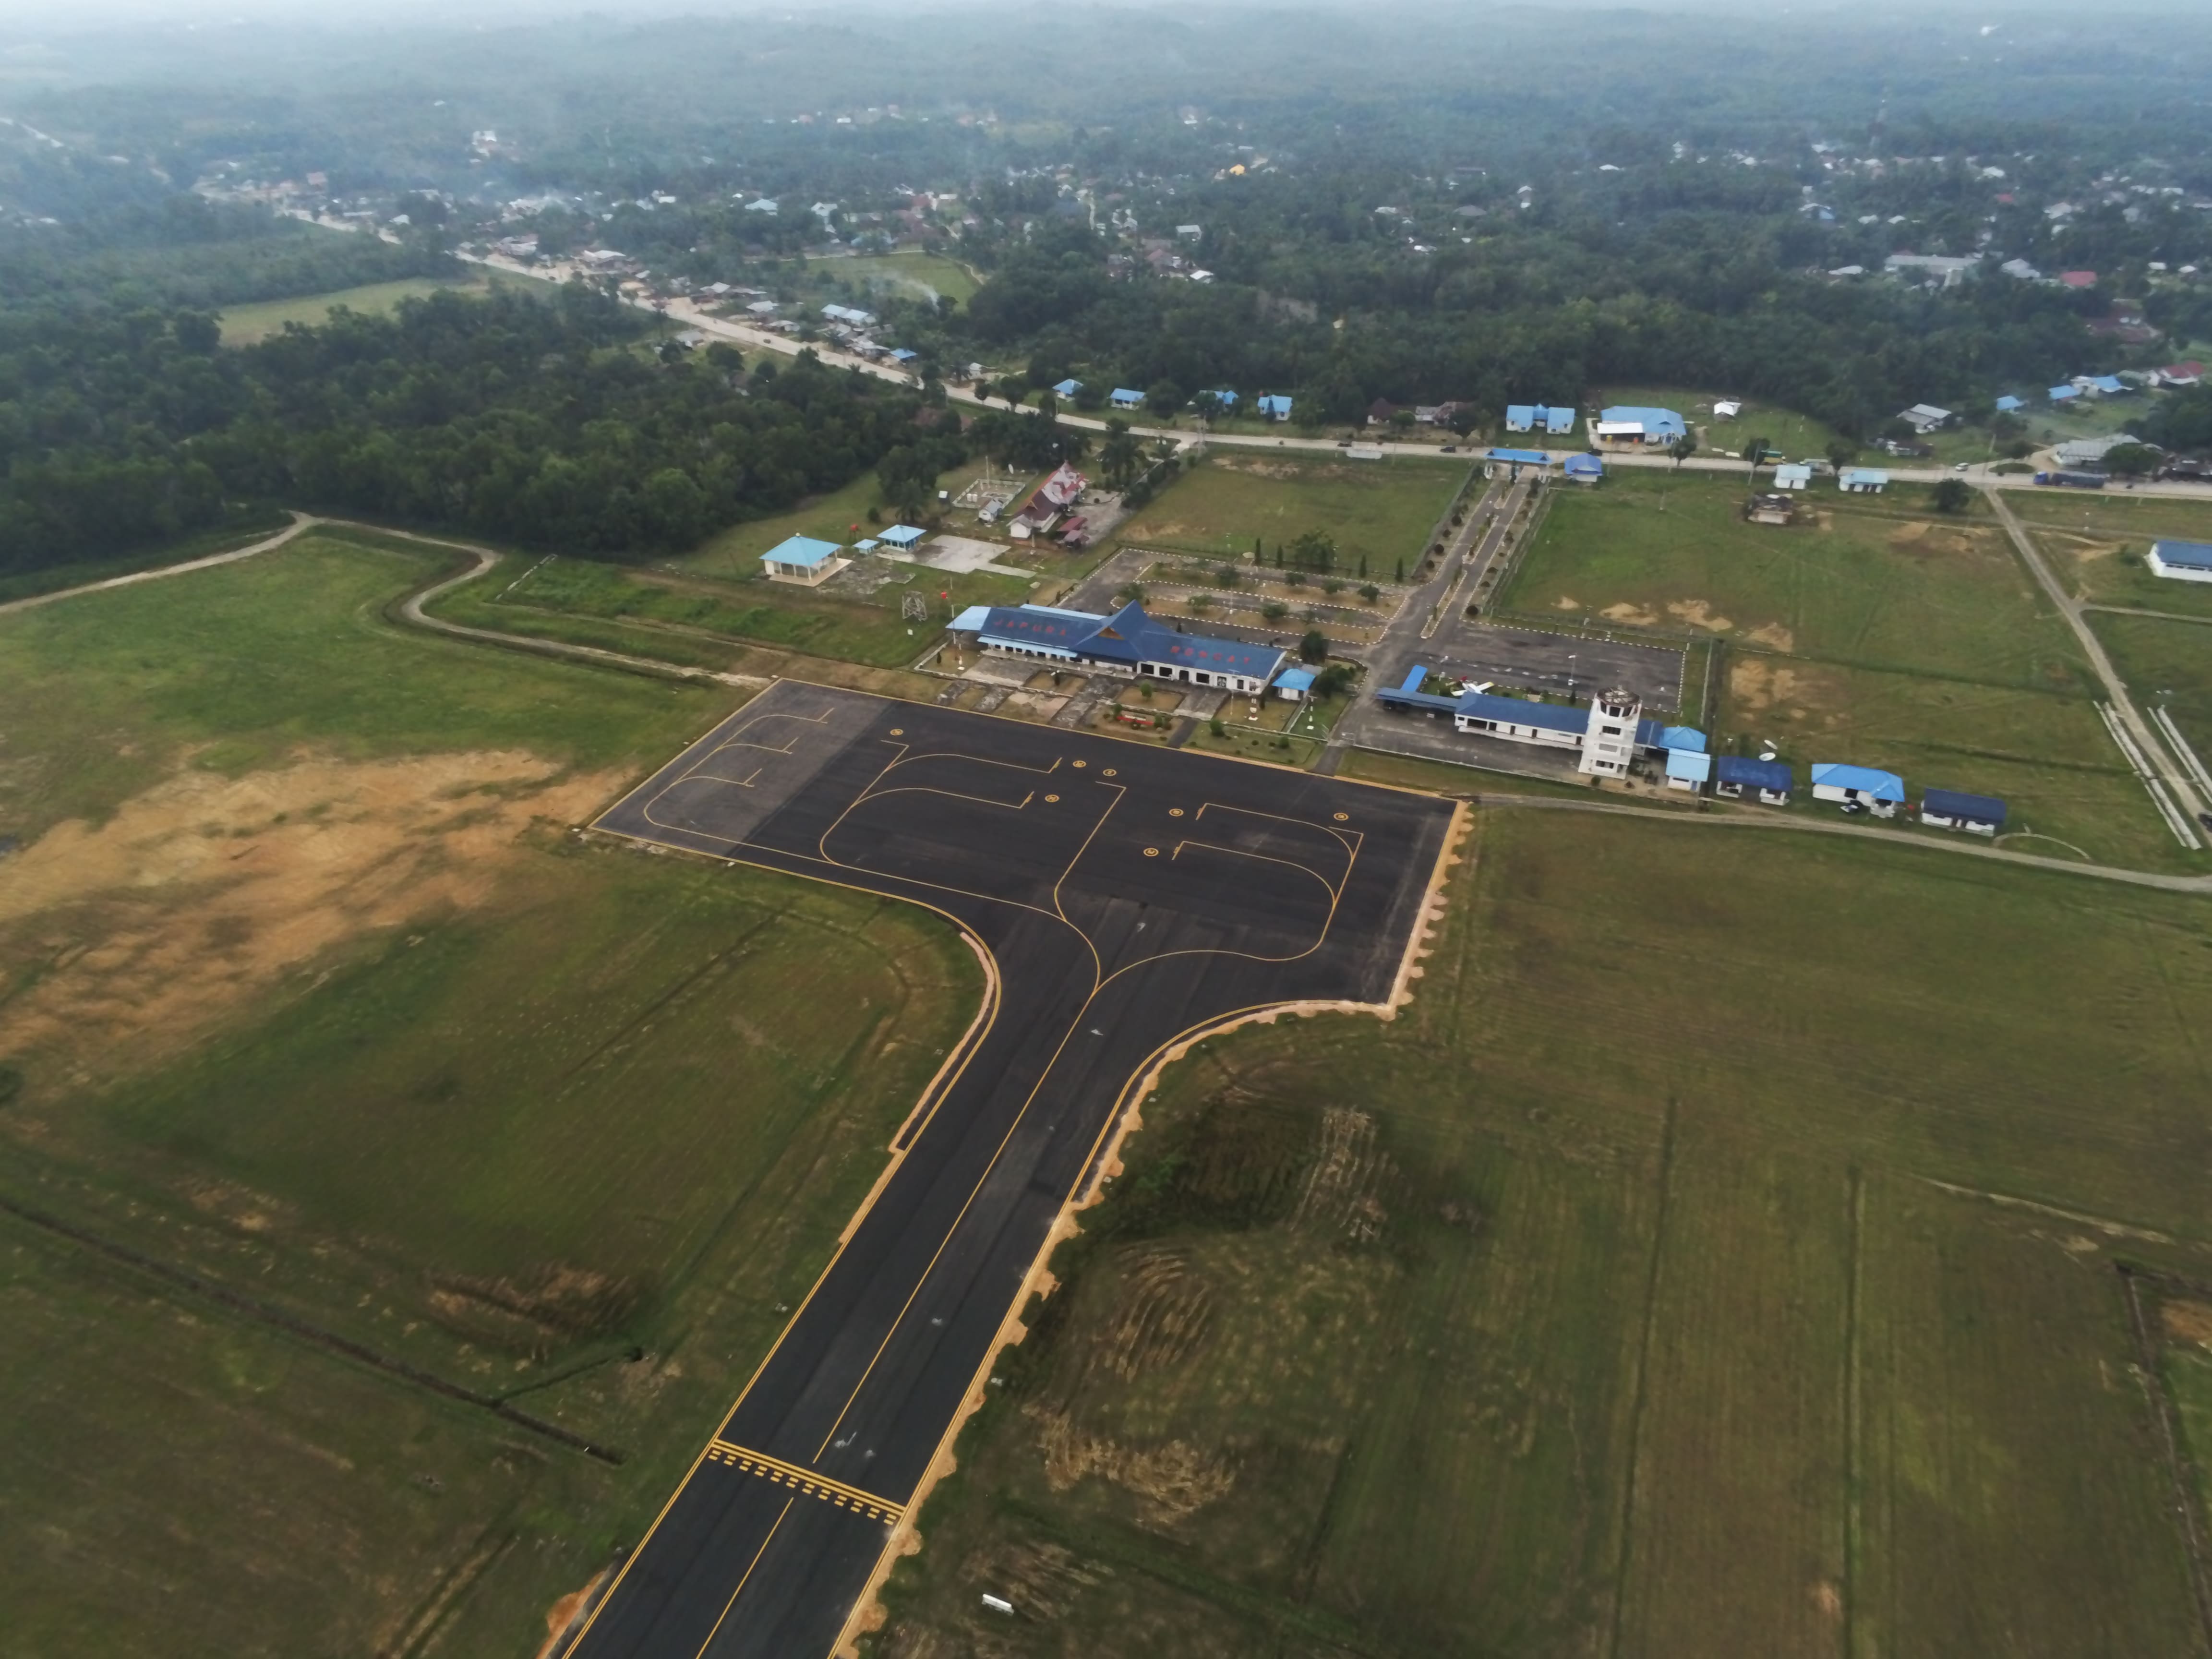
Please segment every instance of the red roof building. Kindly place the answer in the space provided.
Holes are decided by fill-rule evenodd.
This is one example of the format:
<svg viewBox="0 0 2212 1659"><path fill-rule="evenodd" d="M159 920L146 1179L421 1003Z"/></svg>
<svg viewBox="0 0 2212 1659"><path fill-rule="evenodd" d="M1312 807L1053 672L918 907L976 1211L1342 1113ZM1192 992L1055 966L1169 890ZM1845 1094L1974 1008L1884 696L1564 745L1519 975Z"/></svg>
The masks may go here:
<svg viewBox="0 0 2212 1659"><path fill-rule="evenodd" d="M2062 285L2078 289L2084 289L2094 287L2099 281L2097 273L2092 270L2070 270L2059 273L2057 280Z"/></svg>

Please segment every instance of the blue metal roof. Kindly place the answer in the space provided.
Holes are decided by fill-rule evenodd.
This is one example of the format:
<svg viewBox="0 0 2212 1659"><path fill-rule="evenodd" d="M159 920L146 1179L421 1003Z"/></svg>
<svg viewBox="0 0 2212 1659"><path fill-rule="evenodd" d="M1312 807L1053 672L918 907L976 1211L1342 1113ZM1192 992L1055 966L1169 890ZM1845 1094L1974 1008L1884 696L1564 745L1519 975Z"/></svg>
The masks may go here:
<svg viewBox="0 0 2212 1659"><path fill-rule="evenodd" d="M1683 417L1671 410L1644 406L1612 406L1601 410L1601 421L1607 423L1638 423L1644 427L1647 434L1656 434L1680 437L1687 430Z"/></svg>
<svg viewBox="0 0 2212 1659"><path fill-rule="evenodd" d="M1304 668L1291 668L1285 671L1277 676L1273 683L1278 690L1310 690L1317 678L1315 671Z"/></svg>
<svg viewBox="0 0 2212 1659"><path fill-rule="evenodd" d="M992 607L978 632L987 642L995 639L1076 653L1097 659L1133 665L1143 661L1171 664L1202 672L1267 679L1286 654L1278 647L1200 635L1186 635L1153 620L1133 602L1110 617L1038 606Z"/></svg>
<svg viewBox="0 0 2212 1659"><path fill-rule="evenodd" d="M1905 799L1903 781L1896 774L1843 763L1814 763L1809 769L1814 787L1855 790L1881 800L1901 803Z"/></svg>
<svg viewBox="0 0 2212 1659"><path fill-rule="evenodd" d="M1425 666L1417 665L1408 670L1401 690L1409 693L1419 691L1426 677L1427 672Z"/></svg>
<svg viewBox="0 0 2212 1659"><path fill-rule="evenodd" d="M1705 753L1677 749L1668 749L1666 763L1666 774L1669 777L1702 783L1710 780L1712 769L1712 757Z"/></svg>
<svg viewBox="0 0 2212 1659"><path fill-rule="evenodd" d="M988 625L992 607L986 605L972 605L962 611L949 625L951 629L963 632L981 632Z"/></svg>
<svg viewBox="0 0 2212 1659"><path fill-rule="evenodd" d="M1063 398L1073 397L1081 388L1081 382L1071 377L1057 383L1051 388L1057 396Z"/></svg>
<svg viewBox="0 0 2212 1659"><path fill-rule="evenodd" d="M1534 702L1485 693L1468 692L1458 699L1454 710L1457 716L1581 735L1588 728L1589 709Z"/></svg>
<svg viewBox="0 0 2212 1659"><path fill-rule="evenodd" d="M2106 374L2091 377L2091 384L2100 392L2109 394L2123 393L2128 389L2117 375Z"/></svg>
<svg viewBox="0 0 2212 1659"><path fill-rule="evenodd" d="M2008 394L1996 398L1995 404L1996 410L2000 412L2012 412L2025 406L2024 400L2017 397Z"/></svg>
<svg viewBox="0 0 2212 1659"><path fill-rule="evenodd" d="M1488 452L1487 459L1518 465L1548 466L1550 459L1546 451L1528 449L1494 447Z"/></svg>
<svg viewBox="0 0 2212 1659"><path fill-rule="evenodd" d="M1117 407L1127 407L1140 405L1144 400L1145 394L1140 391L1122 387L1116 387L1109 393L1109 401Z"/></svg>
<svg viewBox="0 0 2212 1659"><path fill-rule="evenodd" d="M763 561L812 568L840 553L840 545L795 534L760 556Z"/></svg>
<svg viewBox="0 0 2212 1659"><path fill-rule="evenodd" d="M1890 481L1890 476L1887 470L1863 467L1846 468L1839 476L1839 483L1846 487L1854 483L1885 485Z"/></svg>
<svg viewBox="0 0 2212 1659"><path fill-rule="evenodd" d="M1577 453L1568 456L1564 464L1564 472L1570 476L1602 477L1604 470L1602 460L1596 454Z"/></svg>
<svg viewBox="0 0 2212 1659"><path fill-rule="evenodd" d="M1705 734L1693 728L1670 726L1663 727L1660 744L1669 750L1686 750L1702 753L1707 751L1708 744Z"/></svg>
<svg viewBox="0 0 2212 1659"><path fill-rule="evenodd" d="M920 541L927 532L922 529L901 524L891 526L881 532L878 539L902 548L908 548Z"/></svg>
<svg viewBox="0 0 2212 1659"><path fill-rule="evenodd" d="M1257 403L1258 410L1264 416L1273 417L1288 417L1292 410L1292 399L1290 396L1271 395L1260 398Z"/></svg>
<svg viewBox="0 0 2212 1659"><path fill-rule="evenodd" d="M1547 430L1552 434L1571 433L1576 419L1576 411L1572 407L1552 406L1547 409L1539 406L1539 413L1543 417Z"/></svg>
<svg viewBox="0 0 2212 1659"><path fill-rule="evenodd" d="M1724 755L1717 758L1717 780L1723 784L1757 788L1777 793L1789 793L1794 787L1794 774L1788 763L1778 761L1762 761Z"/></svg>
<svg viewBox="0 0 2212 1659"><path fill-rule="evenodd" d="M1238 394L1232 389L1217 389L1200 393L1200 397L1209 397L1218 400L1224 405L1232 407L1238 402Z"/></svg>
<svg viewBox="0 0 2212 1659"><path fill-rule="evenodd" d="M2081 395L2079 389L2070 385L2050 387L2048 393L2049 399L2054 402L2063 401L2077 398Z"/></svg>
<svg viewBox="0 0 2212 1659"><path fill-rule="evenodd" d="M1921 812L2000 826L2006 819L2008 807L2002 799L1931 787L1923 788Z"/></svg>
<svg viewBox="0 0 2212 1659"><path fill-rule="evenodd" d="M1505 413L1508 423L1515 428L1524 429L1534 425L1540 417L1536 406L1508 404Z"/></svg>
<svg viewBox="0 0 2212 1659"><path fill-rule="evenodd" d="M2191 569L2212 570L2212 544L2166 539L2160 539L2153 544L2152 553L2161 563Z"/></svg>

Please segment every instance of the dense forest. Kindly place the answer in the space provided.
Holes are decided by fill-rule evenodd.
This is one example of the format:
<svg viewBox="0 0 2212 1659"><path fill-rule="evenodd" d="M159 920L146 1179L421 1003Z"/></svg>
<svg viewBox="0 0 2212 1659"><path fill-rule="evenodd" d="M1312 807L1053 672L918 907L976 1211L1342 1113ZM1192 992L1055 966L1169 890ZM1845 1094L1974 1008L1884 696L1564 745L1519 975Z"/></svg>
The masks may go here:
<svg viewBox="0 0 2212 1659"><path fill-rule="evenodd" d="M823 368L810 356L744 374L738 353L716 346L696 356L647 338L648 319L578 285L544 300L508 292L478 300L447 293L406 302L389 319L341 313L319 329L297 328L244 351L222 349L214 317L191 309L29 306L0 307L0 571L29 569L105 555L223 522L228 502L275 500L471 531L520 543L622 559L690 545L712 529L843 483L897 453L893 471L932 479L946 460L917 422L921 395Z"/></svg>

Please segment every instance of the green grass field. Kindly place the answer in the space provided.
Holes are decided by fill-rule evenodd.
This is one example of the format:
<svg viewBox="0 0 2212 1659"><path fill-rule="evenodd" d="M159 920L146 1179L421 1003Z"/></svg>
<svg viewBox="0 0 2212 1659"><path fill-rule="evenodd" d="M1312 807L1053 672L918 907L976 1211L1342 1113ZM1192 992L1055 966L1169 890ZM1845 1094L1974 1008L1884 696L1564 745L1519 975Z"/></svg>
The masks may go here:
<svg viewBox="0 0 2212 1659"><path fill-rule="evenodd" d="M2122 675L2144 706L2163 706L2208 766L2212 768L2212 623L2188 623L2110 614L2094 614L2091 623Z"/></svg>
<svg viewBox="0 0 2212 1659"><path fill-rule="evenodd" d="M2202 1643L2112 1263L2120 1252L2203 1276L2212 1263L2203 1162L2209 1061L2191 1012L2212 987L2212 904L1886 849L1522 810L1492 816L1455 876L1446 928L1400 1019L1295 1019L1208 1041L1147 1100L1125 1173L1052 1265L1060 1279L961 1448L962 1473L924 1515L925 1548L895 1576L882 1655L1674 1655L2192 1653ZM979 1608L981 1590L1014 1601L1012 1620Z"/></svg>
<svg viewBox="0 0 2212 1659"><path fill-rule="evenodd" d="M604 644L666 660L714 665L721 661L718 641L750 642L879 667L896 666L915 659L959 608L974 604L1012 605L1029 598L1031 580L987 573L954 574L892 564L893 580L863 595L772 583L757 575L715 580L709 573L669 578L576 559L539 564L517 558L440 605L437 614L471 624L523 631L534 623L556 637L568 637L568 623L583 623L588 631L577 642ZM909 592L921 595L933 621L921 624L904 621L900 601Z"/></svg>
<svg viewBox="0 0 2212 1659"><path fill-rule="evenodd" d="M402 301L448 290L479 294L488 292L494 283L526 280L487 274L450 281L430 278L408 278L296 298L232 306L220 313L222 343L233 346L251 345L281 332L287 324L317 326L341 307L368 315L384 315L396 309Z"/></svg>
<svg viewBox="0 0 2212 1659"><path fill-rule="evenodd" d="M2212 586L2159 577L2144 562L2150 544L2161 538L2212 542L2212 504L2100 493L2052 490L2049 494L2015 492L2010 496L2014 510L2063 581L2093 603L2212 617Z"/></svg>
<svg viewBox="0 0 2212 1659"><path fill-rule="evenodd" d="M1395 459L1385 463L1250 458L1231 452L1216 452L1178 478L1158 499L1123 524L1116 534L1121 544L1237 556L1249 555L1257 537L1272 550L1312 530L1328 533L1337 544L1340 573L1355 578L1364 558L1369 575L1388 580L1401 559L1410 573L1425 550L1431 531L1469 474L1464 464Z"/></svg>
<svg viewBox="0 0 2212 1659"><path fill-rule="evenodd" d="M1911 495L1859 502L1818 488L1802 499L1800 522L1785 527L1748 524L1740 515L1746 489L1741 480L1625 469L1610 476L1600 490L1559 495L1499 602L1523 614L1602 618L1630 625L1711 632L1774 651L1852 665L1934 672L2043 689L2078 688L2085 679L2073 641L1996 528L1977 517L1952 520L1921 512Z"/></svg>
<svg viewBox="0 0 2212 1659"><path fill-rule="evenodd" d="M981 285L969 268L951 258L913 249L820 264L814 269L852 281L868 289L897 294L900 297L933 299L941 296L965 304Z"/></svg>
<svg viewBox="0 0 2212 1659"><path fill-rule="evenodd" d="M975 1006L981 977L970 953L923 914L834 889L586 843L567 829L722 713L730 695L400 631L383 606L444 566L438 557L317 535L260 560L0 618L0 681L9 708L0 830L21 837L0 888L0 1196L620 1449L618 1469L0 1214L0 1291L19 1339L0 1363L0 1506L21 1542L0 1563L12 1654L530 1653L548 1609L636 1537L827 1256L907 1109Z"/></svg>

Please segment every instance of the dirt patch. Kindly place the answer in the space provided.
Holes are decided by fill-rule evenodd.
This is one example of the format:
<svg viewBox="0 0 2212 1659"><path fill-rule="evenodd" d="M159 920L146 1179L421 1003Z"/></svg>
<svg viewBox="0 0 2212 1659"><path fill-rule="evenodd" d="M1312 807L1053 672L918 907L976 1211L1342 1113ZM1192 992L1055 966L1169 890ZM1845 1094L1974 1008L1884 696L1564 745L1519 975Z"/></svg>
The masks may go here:
<svg viewBox="0 0 2212 1659"><path fill-rule="evenodd" d="M1656 625L1660 619L1656 612L1624 601L1606 608L1600 613L1610 620L1632 626L1649 627Z"/></svg>
<svg viewBox="0 0 2212 1659"><path fill-rule="evenodd" d="M1892 531L1889 539L1893 546L1909 546L1924 539L1934 527L1927 521L1912 521L1901 526Z"/></svg>
<svg viewBox="0 0 2212 1659"><path fill-rule="evenodd" d="M2077 562L2088 563L2116 556L2123 550L2124 543L2097 541L2075 536L2064 538L2066 550Z"/></svg>
<svg viewBox="0 0 2212 1659"><path fill-rule="evenodd" d="M1553 603L1554 608L1565 611L1579 611L1583 608L1580 601L1573 597L1562 594Z"/></svg>
<svg viewBox="0 0 2212 1659"><path fill-rule="evenodd" d="M1767 623L1750 631L1747 636L1749 641L1778 651L1788 652L1794 650L1794 634L1790 629L1778 623Z"/></svg>
<svg viewBox="0 0 2212 1659"><path fill-rule="evenodd" d="M1133 1248L1124 1256L1122 1280L1103 1340L1102 1362L1105 1369L1126 1382L1142 1374L1181 1364L1198 1349L1211 1326L1213 1297L1206 1279L1190 1272L1182 1251L1147 1244Z"/></svg>
<svg viewBox="0 0 2212 1659"><path fill-rule="evenodd" d="M1715 632L1728 631L1735 626L1731 619L1713 614L1709 602L1693 599L1671 602L1666 607L1668 614L1695 627Z"/></svg>
<svg viewBox="0 0 2212 1659"><path fill-rule="evenodd" d="M1378 1193L1390 1172L1389 1159L1377 1149L1376 1123L1370 1115L1354 1109L1330 1108L1324 1112L1315 1158L1291 1218L1292 1226L1332 1234L1350 1243L1370 1243L1379 1237L1388 1216Z"/></svg>
<svg viewBox="0 0 2212 1659"><path fill-rule="evenodd" d="M1735 660L1730 665L1729 684L1730 696L1744 712L1761 713L1795 701L1799 677L1796 670L1753 659Z"/></svg>
<svg viewBox="0 0 2212 1659"><path fill-rule="evenodd" d="M312 760L235 779L187 769L125 803L103 824L64 821L10 860L0 896L0 963L15 962L31 984L0 1010L0 1052L45 1051L81 1081L155 1061L251 1001L275 980L351 936L487 902L532 820L577 821L614 791L615 775L564 775L556 765L523 752L445 754L364 763Z"/></svg>
<svg viewBox="0 0 2212 1659"><path fill-rule="evenodd" d="M1224 1457L1178 1439L1140 1448L1081 1431L1068 1414L1031 1408L1038 1421L1047 1480L1054 1491L1066 1491L1090 1474L1098 1474L1139 1497L1163 1519L1177 1519L1227 1495L1236 1483L1233 1471Z"/></svg>
<svg viewBox="0 0 2212 1659"><path fill-rule="evenodd" d="M2212 1348L2212 1305L2192 1300L2173 1300L2162 1303L2160 1309L2161 1323L2166 1336L2171 1340L2189 1342Z"/></svg>

